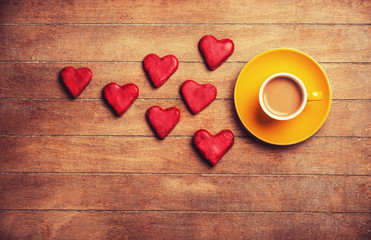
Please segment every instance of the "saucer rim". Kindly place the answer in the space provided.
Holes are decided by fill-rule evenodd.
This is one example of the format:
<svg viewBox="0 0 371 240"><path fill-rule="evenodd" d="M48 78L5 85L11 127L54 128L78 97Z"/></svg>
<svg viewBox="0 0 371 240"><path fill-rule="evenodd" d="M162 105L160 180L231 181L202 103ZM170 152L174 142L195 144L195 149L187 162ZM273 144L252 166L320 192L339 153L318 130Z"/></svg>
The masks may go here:
<svg viewBox="0 0 371 240"><path fill-rule="evenodd" d="M332 99L332 95L331 86L327 75L323 69L317 61L309 55L299 50L292 48L273 48L260 53L248 61L241 70L239 74L235 83L234 92L234 104L239 120L248 131L250 133L255 137L259 139L264 142L274 145L284 146L287 145L293 145L302 142L306 140L315 134L322 126L327 119L331 108ZM289 51L303 56L313 62L318 69L320 70L324 77L321 81L325 80L328 87L328 94L329 96L327 109L323 117L322 122L312 129L309 135L303 138L299 138L294 141L283 142L275 141L270 140L258 135L252 131L242 119L241 115L238 108L236 98L237 100L237 85L241 78L241 76L245 69L246 68L258 59L265 55L277 51Z"/></svg>

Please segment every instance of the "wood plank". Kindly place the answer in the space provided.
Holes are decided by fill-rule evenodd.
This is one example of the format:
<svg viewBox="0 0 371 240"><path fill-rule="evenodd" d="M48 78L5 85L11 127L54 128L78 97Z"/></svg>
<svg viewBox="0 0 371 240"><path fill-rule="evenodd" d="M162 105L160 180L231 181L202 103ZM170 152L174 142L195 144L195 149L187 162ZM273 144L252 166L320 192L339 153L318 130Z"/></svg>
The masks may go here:
<svg viewBox="0 0 371 240"><path fill-rule="evenodd" d="M237 137L249 135L240 122L236 114L233 101L229 100L216 100L197 115L191 115L182 100L137 100L122 117L116 117L103 100L67 100L63 99L55 100L43 100L0 99L0 135L27 135L127 135L154 136L146 120L145 113L151 106L156 105L166 108L174 106L179 108L182 114L180 122L171 133L171 135L193 136L194 132L201 128L207 129L214 134L223 129L231 129ZM328 119L315 136L339 136L370 137L369 111L371 102L366 100L354 101L339 100L333 101Z"/></svg>
<svg viewBox="0 0 371 240"><path fill-rule="evenodd" d="M140 90L140 98L178 98L179 94L178 90L183 81L189 79L193 79L201 83L211 83L216 86L218 93L217 98L233 98L234 86L239 73L245 64L237 62L229 62L222 66L224 70L211 72L205 68L204 63L186 62L181 62L177 71L170 80L160 88L155 89L150 84L142 68L142 63L124 63L126 62L110 63L105 62L93 63L20 63L0 63L0 97L39 98L68 98L69 96L58 80L59 72L66 66L74 66L75 68L86 67L90 68L93 73L93 79L89 85L84 91L80 97L83 98L101 98L101 91L106 84L112 82L123 84L130 82L137 84ZM370 91L369 77L371 74L371 65L367 63L320 63L327 74L331 85L334 99L370 99Z"/></svg>
<svg viewBox="0 0 371 240"><path fill-rule="evenodd" d="M72 212L39 211L35 212L23 211L2 211L0 215L0 233L3 239L113 239L121 238L130 239L163 239L164 235L168 239L291 239L295 239L298 235L303 239L366 239L370 237L370 214L288 213L232 213L192 212Z"/></svg>
<svg viewBox="0 0 371 240"><path fill-rule="evenodd" d="M368 80L370 75L371 1L342 0L275 2L266 0L180 1L111 0L107 1L88 0L42 1L0 0L0 127L0 239L163 239L250 239L369 239L371 235L370 126L369 119L370 101ZM259 142L243 129L235 113L233 102L233 86L238 73L245 63L258 53L276 47L293 47L308 53L323 65L333 87L333 103L329 118L318 133L304 143L285 147L276 147ZM227 127L237 135L235 145L215 168L210 168L192 147L192 135L198 128L206 128L214 133ZM186 79L215 83L219 91L218 100L197 116L191 115L180 98L178 88ZM101 88L110 81L139 83L141 96L123 117L116 117L101 98ZM197 48L198 40L205 34L233 38L237 51L214 73L207 70ZM151 51L160 55L175 54L181 62L179 70L163 88L157 90L151 87L143 72L141 61ZM164 142L155 138L146 121L145 112L151 105L178 106L182 112L182 121ZM58 70L67 65L92 67L95 79L80 99L71 100L58 80Z"/></svg>
<svg viewBox="0 0 371 240"><path fill-rule="evenodd" d="M369 53L371 33L371 25L195 25L185 25L181 27L169 25L46 25L1 25L0 30L2 37L0 41L0 61L142 61L146 55L153 52L159 55L174 54L181 61L203 61L198 49L198 43L201 37L209 33L219 38L231 38L235 44L235 51L228 61L246 61L266 50L281 47L289 47L301 50L310 55L319 62L371 62Z"/></svg>
<svg viewBox="0 0 371 240"><path fill-rule="evenodd" d="M354 0L350 1L337 1L333 0L319 1L303 1L297 0L287 3L265 0L245 0L223 1L214 0L191 2L193 1L175 1L167 2L137 0L123 1L119 0L107 1L76 0L72 1L51 1L33 0L29 1L13 0L3 0L1 4L2 10L0 16L0 22L11 23L123 23L273 23L358 23L362 24L371 22L370 18L371 6L369 1Z"/></svg>
<svg viewBox="0 0 371 240"><path fill-rule="evenodd" d="M193 211L298 211L323 212L370 212L370 176L257 176L235 175L188 175L114 174L0 174L0 205L2 209L68 209L91 210L178 210Z"/></svg>
<svg viewBox="0 0 371 240"><path fill-rule="evenodd" d="M228 173L251 174L335 174L358 175L371 175L370 154L369 147L371 143L371 139L345 138L311 138L304 144L285 147L279 147L262 144L250 138L238 138L232 148L215 167L211 168L202 159L192 145L192 137L184 137L168 138L165 142L156 140L152 137L73 137L58 136L54 137L0 137L0 172L85 172L160 173Z"/></svg>

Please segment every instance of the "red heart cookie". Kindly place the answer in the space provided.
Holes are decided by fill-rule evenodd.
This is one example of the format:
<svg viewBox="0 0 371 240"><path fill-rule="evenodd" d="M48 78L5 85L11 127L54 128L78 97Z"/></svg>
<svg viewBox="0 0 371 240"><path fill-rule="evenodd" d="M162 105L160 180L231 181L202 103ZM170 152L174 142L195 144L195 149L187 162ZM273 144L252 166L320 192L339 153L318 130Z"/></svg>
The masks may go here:
<svg viewBox="0 0 371 240"><path fill-rule="evenodd" d="M148 121L153 130L160 139L165 139L170 132L172 131L179 121L180 119L180 113L179 109L175 107L171 107L165 110L158 106L154 106L150 108L149 108L146 114L147 118Z"/></svg>
<svg viewBox="0 0 371 240"><path fill-rule="evenodd" d="M103 90L103 94L106 100L116 113L119 116L123 115L124 112L128 109L138 96L139 94L139 90L137 86L135 84L131 83L126 84L122 86L119 85L115 83L110 83L105 86Z"/></svg>
<svg viewBox="0 0 371 240"><path fill-rule="evenodd" d="M144 58L143 63L144 68L149 78L152 82L152 83L155 87L159 87L163 85L176 71L178 68L178 60L175 56L171 55L166 56L161 59L155 54L149 54Z"/></svg>
<svg viewBox="0 0 371 240"><path fill-rule="evenodd" d="M204 129L199 129L194 135L193 141L195 145L199 150L204 158L210 162L214 166L227 151L233 146L234 142L234 137L233 133L229 130L224 130L220 131L217 135L213 136L208 131Z"/></svg>
<svg viewBox="0 0 371 240"><path fill-rule="evenodd" d="M214 70L217 68L224 62L233 54L234 50L234 44L232 40L228 39L217 40L214 36L208 35L205 36L200 39L199 44L199 49L202 54L207 65L210 70Z"/></svg>
<svg viewBox="0 0 371 240"><path fill-rule="evenodd" d="M92 73L90 69L86 68L81 68L76 70L75 68L71 67L65 67L61 72L61 77L63 82L73 97L76 98L81 94L87 85L88 85L92 78Z"/></svg>
<svg viewBox="0 0 371 240"><path fill-rule="evenodd" d="M202 110L207 106L216 98L217 92L216 88L212 85L210 84L200 85L194 81L192 80L186 80L182 85L180 90L183 97L188 107L193 114L196 114Z"/></svg>

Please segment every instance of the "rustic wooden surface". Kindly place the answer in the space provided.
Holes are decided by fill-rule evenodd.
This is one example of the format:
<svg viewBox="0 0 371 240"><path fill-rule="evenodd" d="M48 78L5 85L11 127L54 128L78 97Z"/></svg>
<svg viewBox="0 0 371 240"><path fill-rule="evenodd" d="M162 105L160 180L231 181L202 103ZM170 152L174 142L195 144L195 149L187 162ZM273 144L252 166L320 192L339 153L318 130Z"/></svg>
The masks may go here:
<svg viewBox="0 0 371 240"><path fill-rule="evenodd" d="M0 239L369 239L371 235L370 93L369 80L371 76L371 2L358 0L271 1L265 0L151 1L45 0L0 0ZM290 47L304 51L320 62L329 77L333 94L332 107L327 121L313 137L299 144L283 147L268 145L257 140L241 126L234 109L233 100L234 84L241 68L258 53L275 47ZM234 146L213 169L203 161L192 145L192 134L201 127L213 133L230 128L236 135ZM197 116L190 115L179 95L179 85L187 79L214 84L218 90L217 100ZM205 34L234 39L236 49L230 59L214 72L207 70L197 48L198 40ZM139 98L122 118L116 117L102 99L101 90L108 82L135 83L141 88ZM176 55L180 62L179 69L165 85L158 89L152 88L143 71L141 61L149 53ZM183 118L166 140L160 141L153 134L145 119L145 111L153 105L178 106ZM57 77L64 66L90 67L94 78L78 100L71 100Z"/></svg>

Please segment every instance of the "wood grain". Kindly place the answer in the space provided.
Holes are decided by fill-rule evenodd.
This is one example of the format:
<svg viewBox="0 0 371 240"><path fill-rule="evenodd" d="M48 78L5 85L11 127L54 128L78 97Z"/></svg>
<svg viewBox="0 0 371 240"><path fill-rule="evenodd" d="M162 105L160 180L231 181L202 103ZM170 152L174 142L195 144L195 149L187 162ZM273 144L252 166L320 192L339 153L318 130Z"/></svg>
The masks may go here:
<svg viewBox="0 0 371 240"><path fill-rule="evenodd" d="M2 211L0 215L0 236L4 239L67 239L72 236L77 239L113 239L118 237L126 239L235 239L296 239L299 235L301 239L332 239L335 235L337 239L366 239L370 237L369 231L371 223L368 214L318 213L234 213L193 212L82 212L26 211Z"/></svg>
<svg viewBox="0 0 371 240"><path fill-rule="evenodd" d="M78 137L54 136L56 137L0 137L0 172L55 172L144 173L210 173L255 174L324 174L371 175L370 156L369 147L371 143L371 139L351 138L325 138L317 137L306 140L303 144L284 147L278 147L257 143L253 138L237 138L233 147L215 167L211 168L202 159L192 145L192 137L169 137L163 142L152 137Z"/></svg>
<svg viewBox="0 0 371 240"><path fill-rule="evenodd" d="M232 1L204 0L195 2L191 1L153 1L137 0L123 1L119 0L107 1L76 0L72 1L59 1L55 0L46 2L41 0L22 1L18 0L3 0L0 17L0 22L11 23L131 23L245 23L355 23L363 24L371 22L370 18L371 6L369 1L354 0L350 1L337 1L333 0L319 1L304 1L296 0L288 2L261 0L236 0Z"/></svg>
<svg viewBox="0 0 371 240"><path fill-rule="evenodd" d="M371 15L371 2L360 0L314 0L310 1L228 0L171 1L121 0L49 0L1 0L0 6L0 239L300 239L369 239L371 235L370 111ZM247 132L238 120L233 103L234 85L239 72L250 59L263 51L279 47L290 47L306 52L319 62L329 77L333 93L330 115L319 131L305 142L291 146L273 146L258 141ZM235 145L215 167L209 167L194 149L191 135L200 128L207 128L212 134L229 128L236 134ZM179 95L179 85L189 78L201 83L212 83L218 88L218 99L197 116L191 115ZM179 71L160 89L152 89L142 69L142 60L149 52L162 56L173 53L180 60ZM207 70L197 46L199 39L206 34L232 39L237 47L230 59L215 71ZM134 82L141 88L139 98L122 117L116 117L102 99L101 90L109 82L125 83ZM145 111L154 104L166 107L177 106L181 111L181 121L168 138L161 142L154 136L145 119ZM70 99L59 79L59 72L64 66L89 67L93 72L93 80L78 100Z"/></svg>
<svg viewBox="0 0 371 240"><path fill-rule="evenodd" d="M120 62L114 63L104 62L92 63L88 62L84 63L23 63L3 63L0 66L0 97L37 98L68 98L69 96L58 80L59 73L65 66L74 66L75 68L86 67L90 68L93 73L93 79L89 85L84 91L80 97L83 98L101 98L102 94L101 91L106 84L113 82L120 84L131 82L135 83L140 89L140 98L179 98L179 87L186 79L192 79L200 83L211 83L216 86L218 93L217 98L227 99L233 99L234 86L239 73L245 64L237 62L229 62L221 66L219 71L210 71L206 69L204 63L198 62L181 62L177 72L160 88L153 88L150 84L142 68L142 63L138 62L132 63ZM368 77L371 73L371 68L369 63L320 63L329 78L334 99L370 99L370 86Z"/></svg>
<svg viewBox="0 0 371 240"><path fill-rule="evenodd" d="M370 201L369 197L371 193L370 183L371 177L367 176L271 176L202 175L120 174L16 174L0 174L0 204L2 209L68 209L91 210L137 210L232 211L279 211L342 212L370 212Z"/></svg>
<svg viewBox="0 0 371 240"><path fill-rule="evenodd" d="M153 52L161 56L173 54L181 61L203 61L198 49L198 42L203 35L211 34L218 38L231 38L235 44L235 51L228 61L247 61L256 55L268 49L283 47L288 47L302 50L320 62L370 62L370 51L371 25L352 25L348 26L340 25L197 25L193 26L133 25L60 25L53 26L47 25L1 25L0 30L1 36L0 43L0 61L142 61L146 55Z"/></svg>
<svg viewBox="0 0 371 240"><path fill-rule="evenodd" d="M64 99L54 100L42 100L0 99L0 127L0 134L5 135L126 135L154 136L146 120L145 113L151 106L156 105L166 108L174 106L179 108L181 112L181 120L169 135L193 136L194 132L201 128L208 129L213 135L223 129L231 129L236 136L246 136L247 132L238 119L235 110L233 100L216 100L210 105L197 115L191 115L182 100L137 100L122 117L116 117L106 103L102 100L68 100ZM315 136L339 136L370 137L370 125L368 113L371 102L362 100L358 101L333 101L329 117Z"/></svg>

